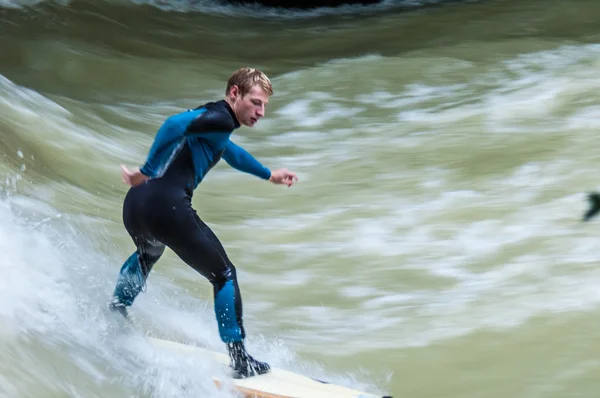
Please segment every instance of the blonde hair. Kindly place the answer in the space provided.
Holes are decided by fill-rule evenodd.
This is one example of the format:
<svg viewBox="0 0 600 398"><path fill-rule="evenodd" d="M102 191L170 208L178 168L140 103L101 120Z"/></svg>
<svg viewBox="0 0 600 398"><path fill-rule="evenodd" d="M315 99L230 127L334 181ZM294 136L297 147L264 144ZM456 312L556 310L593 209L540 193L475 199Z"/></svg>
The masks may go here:
<svg viewBox="0 0 600 398"><path fill-rule="evenodd" d="M226 91L226 95L229 95L230 90L234 85L239 88L241 96L246 95L251 90L253 86L258 85L269 95L273 94L272 84L267 76L261 71L255 68L243 67L233 72L228 81Z"/></svg>

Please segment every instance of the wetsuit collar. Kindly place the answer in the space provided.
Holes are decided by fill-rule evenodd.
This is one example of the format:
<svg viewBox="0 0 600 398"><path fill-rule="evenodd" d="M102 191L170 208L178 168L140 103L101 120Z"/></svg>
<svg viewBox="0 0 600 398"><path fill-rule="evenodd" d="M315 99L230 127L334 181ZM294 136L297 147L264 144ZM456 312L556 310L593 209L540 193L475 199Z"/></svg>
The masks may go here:
<svg viewBox="0 0 600 398"><path fill-rule="evenodd" d="M217 102L220 103L222 103L226 108L229 112L234 122L235 128L239 128L241 126L235 114L235 113L228 102L225 100L221 100Z"/></svg>

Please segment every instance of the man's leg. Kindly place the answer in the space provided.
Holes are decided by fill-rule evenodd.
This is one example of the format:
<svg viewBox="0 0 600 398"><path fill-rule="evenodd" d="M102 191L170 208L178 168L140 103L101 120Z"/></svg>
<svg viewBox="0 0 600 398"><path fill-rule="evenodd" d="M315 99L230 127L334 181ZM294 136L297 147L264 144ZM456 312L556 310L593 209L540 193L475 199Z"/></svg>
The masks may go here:
<svg viewBox="0 0 600 398"><path fill-rule="evenodd" d="M153 266L165 251L165 245L160 242L154 240L134 239L136 243L137 249L124 263L120 270L119 275L110 305L110 309L118 312L127 318L127 313L126 308L132 305L135 298L144 288L148 276Z"/></svg>
<svg viewBox="0 0 600 398"><path fill-rule="evenodd" d="M245 332L243 326L243 319L242 301L235 268L228 258L222 245L218 239L210 229L197 215L192 209L188 207L185 221L179 220L177 231L166 237L161 236L161 240L165 242L181 259L211 282L214 288L214 308L221 339L228 347L235 378L244 378L259 374L267 373L270 369L268 364L255 360L246 351L244 346Z"/></svg>

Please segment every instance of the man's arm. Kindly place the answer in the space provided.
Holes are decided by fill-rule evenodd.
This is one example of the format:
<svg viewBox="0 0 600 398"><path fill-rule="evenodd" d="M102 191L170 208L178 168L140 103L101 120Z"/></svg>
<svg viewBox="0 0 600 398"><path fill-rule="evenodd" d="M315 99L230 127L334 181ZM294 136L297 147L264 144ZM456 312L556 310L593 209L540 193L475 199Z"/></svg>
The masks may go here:
<svg viewBox="0 0 600 398"><path fill-rule="evenodd" d="M230 140L227 145L222 157L230 166L236 169L256 176L265 180L269 180L271 177L271 171L252 156L251 154L241 147L237 145Z"/></svg>
<svg viewBox="0 0 600 398"><path fill-rule="evenodd" d="M183 130L177 126L177 116L172 116L165 121L158 131L155 137L146 159L139 171L144 175L152 178L157 176L167 161L170 155L183 136Z"/></svg>
<svg viewBox="0 0 600 398"><path fill-rule="evenodd" d="M146 161L140 170L141 173L150 177L157 177L160 173L164 171L164 167L175 150L181 143L185 136L200 136L210 142L222 140L223 135L231 132L235 127L231 118L225 111L208 107L190 111L186 111L170 117L165 121L157 133L154 141L149 153Z"/></svg>

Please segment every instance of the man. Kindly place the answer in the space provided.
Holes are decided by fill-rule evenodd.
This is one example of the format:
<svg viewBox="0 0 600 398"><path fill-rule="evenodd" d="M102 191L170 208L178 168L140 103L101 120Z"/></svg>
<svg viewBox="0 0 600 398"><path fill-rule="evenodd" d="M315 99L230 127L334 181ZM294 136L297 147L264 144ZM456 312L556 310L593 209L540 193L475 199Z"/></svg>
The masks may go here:
<svg viewBox="0 0 600 398"><path fill-rule="evenodd" d="M214 307L221 339L227 345L235 378L243 378L268 372L270 368L267 363L257 361L246 352L244 345L245 333L242 322L242 301L234 267L217 237L197 215L191 204L193 192L212 167L222 158L232 167L276 184L291 186L298 180L296 174L285 169L271 171L241 147L229 140L232 132L242 124L251 128L263 116L272 90L271 82L263 72L249 68L241 68L234 72L228 80L225 99L200 106L169 117L159 129L143 168L132 171L121 165L123 182L131 186L124 200L123 223L138 249L123 263L109 308L127 317L127 309L142 289L153 266L159 259L168 245L181 259L211 282L214 288Z"/></svg>

